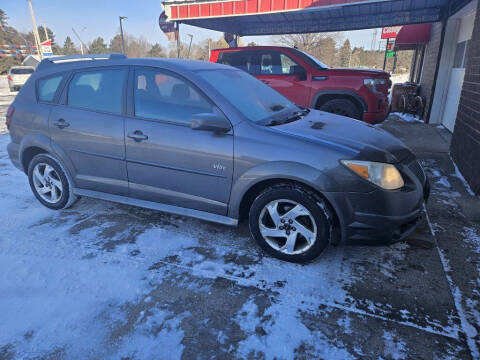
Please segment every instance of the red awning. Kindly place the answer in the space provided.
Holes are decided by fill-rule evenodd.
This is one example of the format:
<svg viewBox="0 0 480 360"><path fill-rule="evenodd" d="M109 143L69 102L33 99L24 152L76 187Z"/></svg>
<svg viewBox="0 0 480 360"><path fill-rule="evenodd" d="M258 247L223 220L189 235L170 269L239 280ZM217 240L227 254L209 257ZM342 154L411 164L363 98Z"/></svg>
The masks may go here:
<svg viewBox="0 0 480 360"><path fill-rule="evenodd" d="M427 24L420 24L406 25L402 27L396 38L395 43L395 50L412 50L416 49L420 45L424 45L428 43L430 39L431 28L431 24L429 23Z"/></svg>

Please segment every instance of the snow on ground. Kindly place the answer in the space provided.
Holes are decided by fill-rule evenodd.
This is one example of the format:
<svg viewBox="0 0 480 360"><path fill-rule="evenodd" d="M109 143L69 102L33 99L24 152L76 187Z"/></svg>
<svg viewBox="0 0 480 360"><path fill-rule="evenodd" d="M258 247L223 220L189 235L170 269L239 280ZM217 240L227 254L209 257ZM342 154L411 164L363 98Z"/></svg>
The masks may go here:
<svg viewBox="0 0 480 360"><path fill-rule="evenodd" d="M389 116L393 118L396 121L415 122L423 123L423 119L422 121L418 116L412 114L396 112L394 112L389 114Z"/></svg>
<svg viewBox="0 0 480 360"><path fill-rule="evenodd" d="M84 198L69 209L57 212L46 209L32 196L26 176L10 163L5 149L10 137L4 133L0 138L0 205L3 215L0 231L0 357L26 359L40 358L99 359L261 358L266 359L318 358L329 359L393 359L415 358L456 359L469 358L461 324L435 249L405 243L378 247L356 245L329 247L318 260L304 266L282 262L264 255L250 238L245 224L235 229L159 212ZM440 179L438 187L446 187L447 183Z"/></svg>

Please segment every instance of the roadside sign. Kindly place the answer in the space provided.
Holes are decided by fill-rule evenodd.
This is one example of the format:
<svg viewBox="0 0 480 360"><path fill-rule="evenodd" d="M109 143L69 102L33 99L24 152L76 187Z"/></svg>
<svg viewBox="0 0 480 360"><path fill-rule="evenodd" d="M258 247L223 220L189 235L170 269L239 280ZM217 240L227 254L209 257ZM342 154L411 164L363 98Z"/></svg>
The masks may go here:
<svg viewBox="0 0 480 360"><path fill-rule="evenodd" d="M40 45L41 51L44 57L48 57L53 56L52 46L52 41L48 39L47 40L41 43Z"/></svg>
<svg viewBox="0 0 480 360"><path fill-rule="evenodd" d="M387 42L386 49L388 51L394 50L393 49L394 42Z"/></svg>
<svg viewBox="0 0 480 360"><path fill-rule="evenodd" d="M167 15L163 12L162 12L159 17L159 26L162 31L166 36L169 41L176 41L178 36L178 32L175 27L175 23L173 22L167 22Z"/></svg>
<svg viewBox="0 0 480 360"><path fill-rule="evenodd" d="M382 28L381 40L382 39L392 39L396 38L398 34L402 27L403 26L394 26L390 27L386 27Z"/></svg>
<svg viewBox="0 0 480 360"><path fill-rule="evenodd" d="M387 51L386 53L386 57L388 58L393 57L397 54L396 53L395 51Z"/></svg>
<svg viewBox="0 0 480 360"><path fill-rule="evenodd" d="M229 46L230 47L237 47L237 41L234 35L230 33L224 33L224 38L227 43Z"/></svg>

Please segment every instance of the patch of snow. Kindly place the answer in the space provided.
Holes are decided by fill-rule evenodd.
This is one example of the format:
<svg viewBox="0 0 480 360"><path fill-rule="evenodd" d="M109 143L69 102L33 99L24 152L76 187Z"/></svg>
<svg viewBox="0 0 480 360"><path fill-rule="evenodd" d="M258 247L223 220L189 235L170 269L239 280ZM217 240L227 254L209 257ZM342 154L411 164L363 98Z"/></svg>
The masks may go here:
<svg viewBox="0 0 480 360"><path fill-rule="evenodd" d="M259 357L269 360L272 359L290 359L295 358L295 350L304 344L315 347L315 353L318 358L322 358L334 360L342 360L355 359L355 357L342 347L340 341L333 345L321 334L313 334L300 320L300 309L290 303L277 302L267 309L264 315L273 317L274 321L265 321L262 323L258 308L253 299L249 299L243 306L237 315L236 321L245 333L250 334L246 339L240 342L237 353L240 358ZM261 336L257 333L259 328L263 328L266 335ZM294 329L292 324L296 324Z"/></svg>
<svg viewBox="0 0 480 360"><path fill-rule="evenodd" d="M434 227L431 222L427 212L426 214L426 219L432 233L435 239L436 248L440 258L447 280L449 284L454 301L457 312L461 323L462 329L466 336L468 346L473 358L480 358L480 351L476 343L475 338L477 335L477 331L473 325L468 321L464 308L462 304L463 297L461 292L457 285L454 282L450 274L452 271L447 258L438 244Z"/></svg>
<svg viewBox="0 0 480 360"><path fill-rule="evenodd" d="M450 183L446 177L441 177L436 180L436 184L442 185L442 186L447 188L451 188L451 184Z"/></svg>
<svg viewBox="0 0 480 360"><path fill-rule="evenodd" d="M423 123L425 122L415 115L406 113L394 112L389 114L397 117L398 118L394 120L396 121L413 122L415 122Z"/></svg>
<svg viewBox="0 0 480 360"><path fill-rule="evenodd" d="M475 195L470 186L461 173L457 165L451 156L450 157L450 158L454 166L455 172L455 173L451 175L454 176L461 180L464 185L466 190L470 195L475 196Z"/></svg>
<svg viewBox="0 0 480 360"><path fill-rule="evenodd" d="M473 246L474 251L478 254L480 254L480 236L476 231L474 228L468 227L464 227L464 233L463 231L464 238L469 244Z"/></svg>
<svg viewBox="0 0 480 360"><path fill-rule="evenodd" d="M384 343L384 354L388 358L390 358L394 360L405 359L407 354L406 351L406 343L399 340L397 338L392 332L388 331L384 331L383 337Z"/></svg>

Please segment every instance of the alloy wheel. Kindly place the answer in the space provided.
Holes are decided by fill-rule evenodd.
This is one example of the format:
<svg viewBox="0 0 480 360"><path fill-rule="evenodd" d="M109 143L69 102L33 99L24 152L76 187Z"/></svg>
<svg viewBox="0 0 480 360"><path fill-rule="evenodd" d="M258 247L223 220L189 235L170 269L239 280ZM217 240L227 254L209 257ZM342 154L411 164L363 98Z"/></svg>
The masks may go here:
<svg viewBox="0 0 480 360"><path fill-rule="evenodd" d="M259 225L260 233L268 244L275 250L288 255L300 254L309 250L315 243L317 236L317 227L314 218L308 209L296 201L284 199L281 199L272 201L265 205L260 214L259 221Z"/></svg>
<svg viewBox="0 0 480 360"><path fill-rule="evenodd" d="M58 202L62 196L63 188L62 183L58 174L54 168L48 164L44 163L39 163L35 165L33 172L33 181L35 189L40 197L47 202L53 204Z"/></svg>

